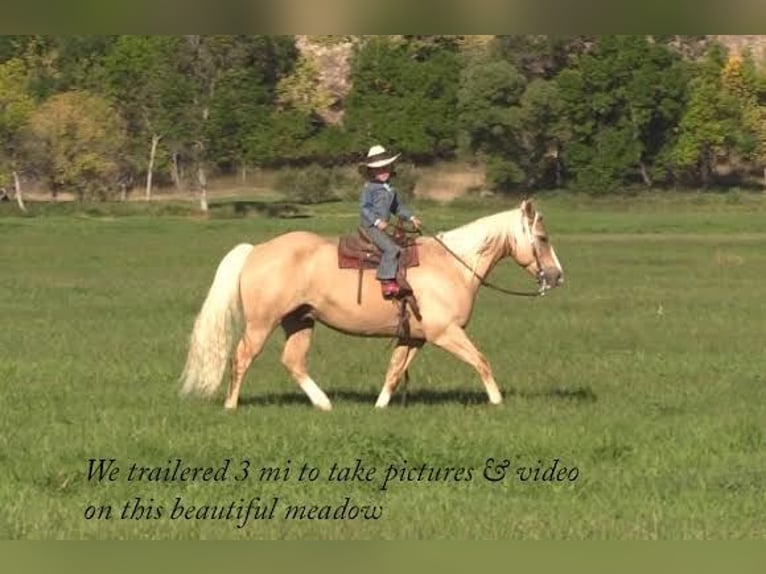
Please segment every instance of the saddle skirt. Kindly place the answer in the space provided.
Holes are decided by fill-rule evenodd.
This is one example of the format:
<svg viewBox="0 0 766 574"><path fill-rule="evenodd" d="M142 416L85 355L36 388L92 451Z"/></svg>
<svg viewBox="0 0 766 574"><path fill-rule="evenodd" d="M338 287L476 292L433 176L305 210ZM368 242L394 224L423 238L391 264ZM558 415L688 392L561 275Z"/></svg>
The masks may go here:
<svg viewBox="0 0 766 574"><path fill-rule="evenodd" d="M410 332L408 305L418 321L422 320L418 303L412 288L406 278L406 268L419 266L419 256L418 247L414 238L401 233L395 234L392 238L401 249L396 276L396 280L401 289L400 293L397 297L399 308L399 320L397 328L397 336L401 338L409 338ZM338 266L342 269L358 269L357 304L362 305L362 278L364 269L372 269L378 267L381 260L382 254L378 247L374 245L360 226L356 234L350 234L340 237L338 243Z"/></svg>
<svg viewBox="0 0 766 574"><path fill-rule="evenodd" d="M370 269L377 268L381 260L381 251L372 242L360 227L356 233L340 236L338 243L338 267L344 269ZM402 250L399 259L399 269L405 269L411 267L419 266L419 258L418 247L414 238L405 236L400 237L394 236L393 239Z"/></svg>

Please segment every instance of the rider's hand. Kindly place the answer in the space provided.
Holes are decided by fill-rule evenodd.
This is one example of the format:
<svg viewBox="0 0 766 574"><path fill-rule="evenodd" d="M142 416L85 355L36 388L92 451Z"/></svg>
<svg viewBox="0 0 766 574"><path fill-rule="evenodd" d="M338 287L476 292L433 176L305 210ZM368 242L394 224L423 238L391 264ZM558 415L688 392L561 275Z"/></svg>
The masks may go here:
<svg viewBox="0 0 766 574"><path fill-rule="evenodd" d="M388 222L386 221L381 219L378 223L377 226L378 229L382 231L385 231L388 226Z"/></svg>
<svg viewBox="0 0 766 574"><path fill-rule="evenodd" d="M414 227L419 230L421 228L422 224L421 220L418 217L414 216L410 219Z"/></svg>

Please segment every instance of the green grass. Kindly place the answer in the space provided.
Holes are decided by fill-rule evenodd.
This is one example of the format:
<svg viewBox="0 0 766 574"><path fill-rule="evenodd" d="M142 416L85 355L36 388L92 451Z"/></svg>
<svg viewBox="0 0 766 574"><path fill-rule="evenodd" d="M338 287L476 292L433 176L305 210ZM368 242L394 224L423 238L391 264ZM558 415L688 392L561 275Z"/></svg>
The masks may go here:
<svg viewBox="0 0 766 574"><path fill-rule="evenodd" d="M766 493L766 359L764 353L766 250L766 204L750 195L738 202L721 197L654 201L644 198L604 201L543 195L539 201L567 276L566 287L534 301L482 291L468 333L490 360L506 400L502 407L490 408L475 372L442 351L427 347L413 364L406 405L397 394L386 412L372 409L388 362L389 341L351 338L318 327L310 356L310 372L335 404L332 413L315 412L279 364L280 336L277 332L246 378L240 410L224 413L220 394L212 403L177 398L177 380L185 358L186 340L220 257L236 242L260 240L297 227L334 235L354 228L355 204L335 203L306 208L305 218L269 218L263 209L236 209L222 202L218 216L206 221L180 215L150 216L140 204L121 211L43 208L33 217L16 217L8 205L0 212L0 384L0 538L389 538L666 539L765 538ZM187 504L226 504L279 497L278 516L237 527L237 520L171 520L168 515L177 496ZM178 458L193 466L217 466L231 458L227 481L182 483L127 482L129 464L156 466ZM522 482L516 476L494 484L482 477L486 459L509 459L514 468L555 460L580 472L575 483ZM355 503L383 506L380 520L285 520L280 516L287 504L339 505L347 495ZM429 228L443 229L509 206L501 201L464 201L448 206L424 202L417 206ZM404 462L411 467L470 467L471 481L391 482L381 491L381 473ZM332 463L353 466L357 458L377 473L370 482L329 483L325 478ZM88 458L116 458L122 473L110 484L87 480ZM121 507L136 497L165 509L160 519L119 519ZM528 288L528 278L508 261L492 274L496 284ZM289 465L292 471L288 481L259 481L260 467ZM85 507L111 504L115 514L111 520L85 520ZM303 462L321 469L316 482L296 480ZM234 481L245 458L253 472L246 481Z"/></svg>

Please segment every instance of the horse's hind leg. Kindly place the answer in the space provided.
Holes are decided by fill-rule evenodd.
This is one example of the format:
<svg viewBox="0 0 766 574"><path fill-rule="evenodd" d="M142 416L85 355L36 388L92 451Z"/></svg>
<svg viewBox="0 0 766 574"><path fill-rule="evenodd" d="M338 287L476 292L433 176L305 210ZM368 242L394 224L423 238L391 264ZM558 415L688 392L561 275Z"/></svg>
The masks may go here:
<svg viewBox="0 0 766 574"><path fill-rule="evenodd" d="M401 379L414 358L417 352L423 345L425 341L417 341L400 339L392 355L384 383L375 405L378 408L383 408L387 406Z"/></svg>
<svg viewBox="0 0 766 574"><path fill-rule="evenodd" d="M476 369L485 387L490 403L495 404L502 404L502 396L496 383L489 363L485 356L478 350L470 340L463 329L456 325L451 325L432 340L434 344L450 352Z"/></svg>
<svg viewBox="0 0 766 574"><path fill-rule="evenodd" d="M314 324L314 319L304 317L298 312L285 317L282 321L282 325L286 338L281 359L284 366L309 398L314 406L321 410L329 411L332 407L330 400L309 375L307 371L307 355L309 350Z"/></svg>
<svg viewBox="0 0 766 574"><path fill-rule="evenodd" d="M254 359L261 351L268 337L271 332L272 328L257 327L248 325L245 333L237 346L235 353L231 359L231 378L227 396L225 400L224 407L228 409L235 409L237 406L242 383L246 373L250 365Z"/></svg>

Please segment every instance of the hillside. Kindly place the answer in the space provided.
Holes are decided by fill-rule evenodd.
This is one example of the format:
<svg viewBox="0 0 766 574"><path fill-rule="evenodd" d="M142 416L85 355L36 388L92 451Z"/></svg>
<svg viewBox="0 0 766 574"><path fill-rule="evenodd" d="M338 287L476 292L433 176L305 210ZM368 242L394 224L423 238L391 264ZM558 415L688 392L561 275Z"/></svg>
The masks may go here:
<svg viewBox="0 0 766 574"><path fill-rule="evenodd" d="M726 46L732 53L741 53L749 48L758 63L762 65L766 62L766 35L718 35L716 36L711 36Z"/></svg>

